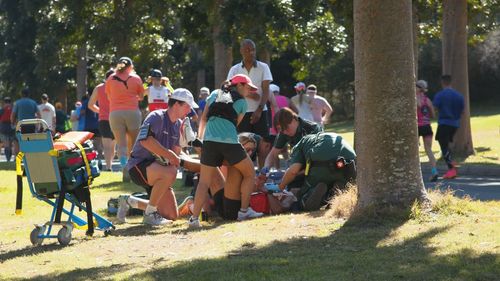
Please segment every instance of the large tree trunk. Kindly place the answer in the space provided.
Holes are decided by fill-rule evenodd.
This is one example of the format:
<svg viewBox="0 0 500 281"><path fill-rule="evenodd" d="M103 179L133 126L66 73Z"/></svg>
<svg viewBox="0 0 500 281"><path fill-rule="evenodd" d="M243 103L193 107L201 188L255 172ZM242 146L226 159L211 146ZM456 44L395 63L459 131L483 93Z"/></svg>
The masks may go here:
<svg viewBox="0 0 500 281"><path fill-rule="evenodd" d="M374 1L354 0L355 93L355 126L358 172L359 206L394 204L407 207L416 199L425 200L426 196L421 173L419 159L416 115L415 80L413 57L412 22L412 7L411 0L396 0Z"/></svg>
<svg viewBox="0 0 500 281"><path fill-rule="evenodd" d="M114 14L115 18L118 23L117 25L118 29L117 31L113 33L116 49L117 47L117 57L126 56L131 56L130 51L130 32L132 28L133 19L131 19L133 12L133 0L114 0L113 3Z"/></svg>
<svg viewBox="0 0 500 281"><path fill-rule="evenodd" d="M77 100L81 100L83 96L87 93L87 56L86 43L83 43L78 47L77 52L77 67L76 71L77 89L76 88L77 96Z"/></svg>
<svg viewBox="0 0 500 281"><path fill-rule="evenodd" d="M227 46L221 39L222 27L222 23L220 19L220 8L222 4L223 0L214 0L212 8L212 38L214 46L214 87L218 89L222 82L226 80L228 72L231 66L233 57L232 56L232 50L231 46Z"/></svg>
<svg viewBox="0 0 500 281"><path fill-rule="evenodd" d="M418 23L419 22L418 13L416 2L412 2L412 14L413 34L412 32L413 38L413 47L414 63L415 75L418 81L419 78L418 75L418 63L419 53L418 34L419 30Z"/></svg>
<svg viewBox="0 0 500 281"><path fill-rule="evenodd" d="M468 156L474 153L471 133L470 118L469 88L468 77L467 48L467 4L466 0L443 0L443 7L442 53L442 64L443 74L448 74L452 76L452 87L463 95L465 103L465 108L461 120L460 128L457 130L452 148L455 153L464 156Z"/></svg>

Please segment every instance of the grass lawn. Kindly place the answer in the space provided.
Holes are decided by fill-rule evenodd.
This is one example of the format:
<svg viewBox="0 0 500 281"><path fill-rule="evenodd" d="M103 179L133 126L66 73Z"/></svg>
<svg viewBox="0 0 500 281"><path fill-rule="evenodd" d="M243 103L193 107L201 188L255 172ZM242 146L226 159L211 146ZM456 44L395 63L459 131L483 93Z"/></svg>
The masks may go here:
<svg viewBox="0 0 500 281"><path fill-rule="evenodd" d="M407 214L394 220L380 219L361 222L334 217L332 211L274 216L240 223L234 222L211 221L204 224L204 230L189 230L183 218L169 226L157 228L140 225L141 217L134 217L129 223L119 226L108 238L98 231L93 238L86 238L83 231L73 230L73 239L68 247L59 246L56 239L45 240L41 246L32 247L28 236L34 224L48 221L51 208L46 204L31 198L27 187L25 191L23 215L14 215L16 184L14 170L0 170L0 183L0 280L86 280L90 279L161 280L498 280L500 273L500 202L478 202L458 199L450 195L431 193L435 205L433 215ZM119 173L104 172L96 181L92 193L94 206L102 215L108 199L121 193L141 189L122 182ZM190 189L179 185L175 189L180 200Z"/></svg>
<svg viewBox="0 0 500 281"><path fill-rule="evenodd" d="M472 105L471 122L473 145L476 153L466 158L459 158L453 159L460 163L467 164L475 164L500 166L500 108L486 105L476 106ZM327 125L327 131L332 131L341 135L349 142L353 145L354 134L353 129L354 125L354 121L345 121ZM429 161L424 150L422 139L420 139L420 156L422 164ZM434 140L433 147L433 152L437 159L441 158L439 144ZM431 123L434 133L437 131L437 121Z"/></svg>

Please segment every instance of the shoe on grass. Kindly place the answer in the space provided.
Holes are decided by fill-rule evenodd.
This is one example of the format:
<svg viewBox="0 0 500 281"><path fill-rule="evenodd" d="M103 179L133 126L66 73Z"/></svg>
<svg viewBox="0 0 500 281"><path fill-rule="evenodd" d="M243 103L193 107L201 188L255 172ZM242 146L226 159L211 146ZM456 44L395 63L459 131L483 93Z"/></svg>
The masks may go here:
<svg viewBox="0 0 500 281"><path fill-rule="evenodd" d="M146 224L154 226L163 225L164 225L172 223L172 220L170 220L163 218L157 211L149 214L145 214L143 219L143 223Z"/></svg>
<svg viewBox="0 0 500 281"><path fill-rule="evenodd" d="M130 195L123 194L118 197L118 198L117 219L119 223L126 223L126 216L130 208L130 206L128 202L127 201Z"/></svg>
<svg viewBox="0 0 500 281"><path fill-rule="evenodd" d="M264 215L263 213L254 211L251 207L248 207L247 211L245 212L239 211L238 214L237 220L240 221L256 218L261 217Z"/></svg>
<svg viewBox="0 0 500 281"><path fill-rule="evenodd" d="M430 182L436 182L438 179L438 174L433 174L429 179Z"/></svg>
<svg viewBox="0 0 500 281"><path fill-rule="evenodd" d="M191 216L188 220L188 227L191 228L201 228L202 226L198 218L194 218Z"/></svg>

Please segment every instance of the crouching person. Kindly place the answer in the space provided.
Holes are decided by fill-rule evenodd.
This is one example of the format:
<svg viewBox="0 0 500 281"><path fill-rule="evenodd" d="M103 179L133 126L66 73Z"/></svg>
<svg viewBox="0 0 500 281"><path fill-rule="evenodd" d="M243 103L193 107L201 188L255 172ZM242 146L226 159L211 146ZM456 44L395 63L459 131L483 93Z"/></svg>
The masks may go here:
<svg viewBox="0 0 500 281"><path fill-rule="evenodd" d="M177 175L177 168L184 165L184 161L179 156L181 149L179 145L181 119L185 118L192 108L197 108L192 95L187 89L179 88L174 91L168 102L168 110L156 110L150 113L143 122L126 167L130 175L131 180L136 184L145 188L150 196L149 201L127 195L120 196L117 217L120 222L125 222L126 213L130 207L138 208L144 211L144 223L151 225L161 225L169 223L178 217L177 205L175 196L172 187Z"/></svg>
<svg viewBox="0 0 500 281"><path fill-rule="evenodd" d="M356 155L352 147L340 136L334 133L318 133L304 136L293 148L291 156L291 165L286 171L279 186L281 190L287 188L297 196L300 210L311 211L317 210L326 205L328 201L334 194L336 189L344 189L349 181L354 180L356 175L355 159ZM301 180L300 184L296 183Z"/></svg>

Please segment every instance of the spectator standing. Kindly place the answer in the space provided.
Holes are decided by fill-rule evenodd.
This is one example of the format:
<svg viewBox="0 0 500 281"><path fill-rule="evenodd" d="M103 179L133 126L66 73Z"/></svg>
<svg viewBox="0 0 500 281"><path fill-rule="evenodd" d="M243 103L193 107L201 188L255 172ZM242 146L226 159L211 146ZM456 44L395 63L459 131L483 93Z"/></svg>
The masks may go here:
<svg viewBox="0 0 500 281"><path fill-rule="evenodd" d="M448 170L442 177L446 179L455 178L457 175L457 171L456 166L451 157L451 153L449 149L449 143L452 142L455 134L460 125L460 120L464 107L464 99L462 95L451 87L452 76L448 75L443 75L441 78L441 82L443 89L434 96L433 104L438 110L438 127L435 139L438 141L441 149L442 155L448 166Z"/></svg>
<svg viewBox="0 0 500 281"><path fill-rule="evenodd" d="M41 117L39 109L37 103L33 99L29 98L30 92L29 88L22 89L22 98L16 101L13 108L11 116L11 123L15 126L17 123L19 121L28 119L39 118ZM30 125L26 126L22 126L25 133L34 132L35 130L35 125Z"/></svg>
<svg viewBox="0 0 500 281"><path fill-rule="evenodd" d="M80 101L76 101L78 102L75 102L75 108L71 110L70 115L71 126L71 130L76 131L80 130L79 129L79 113L81 106L82 105Z"/></svg>
<svg viewBox="0 0 500 281"><path fill-rule="evenodd" d="M423 138L424 148L427 155L432 168L430 181L435 182L438 178L438 174L436 166L436 160L432 151L433 132L430 123L431 118L434 118L434 111L432 103L425 93L427 92L427 82L424 80L420 80L416 82L416 90L417 112L418 136Z"/></svg>
<svg viewBox="0 0 500 281"><path fill-rule="evenodd" d="M163 75L161 71L157 69L153 69L150 73L149 79L150 79L152 84L145 90L144 95L147 95L148 99L148 106L149 112L159 109L166 109L168 106L168 99L171 94L171 90L161 83L166 80L162 80Z"/></svg>
<svg viewBox="0 0 500 281"><path fill-rule="evenodd" d="M88 108L94 112L98 114L98 129L101 136L103 146L104 156L107 171L111 171L112 163L113 158L115 154L115 145L114 136L111 130L109 122L109 101L107 96L105 92L105 81L110 75L114 73L113 69L109 70L106 73L104 82L100 84L95 87L91 96L89 102Z"/></svg>
<svg viewBox="0 0 500 281"><path fill-rule="evenodd" d="M12 155L12 149L13 143L15 139L15 134L14 129L11 123L10 119L12 112L12 101L10 97L3 97L3 103L0 108L0 140L2 143L4 150L4 152L7 162L10 162Z"/></svg>
<svg viewBox="0 0 500 281"><path fill-rule="evenodd" d="M63 110L63 106L61 102L57 102L55 103L56 117L56 132L62 133L66 133L67 131L66 124L68 120L68 116L67 115Z"/></svg>
<svg viewBox="0 0 500 281"><path fill-rule="evenodd" d="M206 99L210 93L210 92L209 88L206 87L202 87L199 92L198 101L198 103L197 101L199 108L195 111L197 111L198 116L201 116L205 108L206 103Z"/></svg>
<svg viewBox="0 0 500 281"><path fill-rule="evenodd" d="M314 122L314 120L311 109L312 109L312 102L311 98L307 95L306 94L306 85L302 82L298 82L295 86L294 88L296 92L297 95L293 96L291 99L292 102L298 110L298 115L303 119L309 121Z"/></svg>
<svg viewBox="0 0 500 281"><path fill-rule="evenodd" d="M260 100L254 100L250 98L245 98L248 106L247 111L242 120L238 125L238 132L251 132L260 135L267 141L269 141L269 123L267 119L267 108L266 104L269 97L269 87L270 83L273 79L269 67L266 63L256 60L256 47L254 42L249 39L243 39L240 45L240 53L243 59L241 62L233 66L229 71L227 78L229 80L234 76L238 74L243 74L248 76L257 87L257 92L260 96Z"/></svg>
<svg viewBox="0 0 500 281"><path fill-rule="evenodd" d="M56 124L56 114L55 107L51 104L49 103L49 99L47 94L42 94L41 99L41 103L38 107L41 115L41 117L47 124L49 128L53 133L55 132Z"/></svg>
<svg viewBox="0 0 500 281"><path fill-rule="evenodd" d="M132 60L126 56L119 59L114 74L110 75L105 84L105 91L108 97L110 104L110 111L109 120L110 126L117 143L119 159L123 172L123 181L130 181L125 166L134 142L136 139L141 125L142 117L138 103L144 98L144 87L141 79L134 71Z"/></svg>
<svg viewBox="0 0 500 281"><path fill-rule="evenodd" d="M330 117L333 112L333 110L331 106L326 99L318 95L317 94L317 89L316 85L312 84L307 87L306 94L310 97L311 101L311 112L313 117L313 121L317 123L322 127L329 122Z"/></svg>

